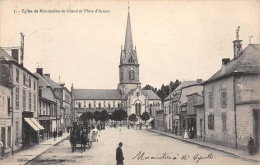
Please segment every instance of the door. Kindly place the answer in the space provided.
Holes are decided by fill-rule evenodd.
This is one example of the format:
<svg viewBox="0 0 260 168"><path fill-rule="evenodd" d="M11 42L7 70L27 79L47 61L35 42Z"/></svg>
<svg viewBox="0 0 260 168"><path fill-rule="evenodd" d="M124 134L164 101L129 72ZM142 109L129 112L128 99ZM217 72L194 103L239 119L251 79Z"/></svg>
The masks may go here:
<svg viewBox="0 0 260 168"><path fill-rule="evenodd" d="M203 119L200 119L200 138L202 138L202 134L203 130L202 127L203 129Z"/></svg>
<svg viewBox="0 0 260 168"><path fill-rule="evenodd" d="M3 126L1 129L1 140L3 144L4 148L6 148L6 134L5 129Z"/></svg>
<svg viewBox="0 0 260 168"><path fill-rule="evenodd" d="M260 141L259 143L260 139L260 132L259 134L260 130L260 110L255 110L253 114L254 116L254 136L256 147L256 152L259 152L259 147Z"/></svg>

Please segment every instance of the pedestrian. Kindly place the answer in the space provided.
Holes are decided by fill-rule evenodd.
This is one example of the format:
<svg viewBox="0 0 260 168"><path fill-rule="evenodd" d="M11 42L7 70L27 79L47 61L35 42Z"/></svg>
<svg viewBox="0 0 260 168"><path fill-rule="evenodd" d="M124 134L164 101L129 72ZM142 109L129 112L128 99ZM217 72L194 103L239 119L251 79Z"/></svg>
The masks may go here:
<svg viewBox="0 0 260 168"><path fill-rule="evenodd" d="M57 133L57 132L54 128L53 137L54 137L54 141L56 141Z"/></svg>
<svg viewBox="0 0 260 168"><path fill-rule="evenodd" d="M250 155L253 155L254 153L254 145L255 147L254 141L252 137L251 136L248 142L248 151Z"/></svg>
<svg viewBox="0 0 260 168"><path fill-rule="evenodd" d="M187 129L185 129L184 133L184 137L182 138L187 139L189 138Z"/></svg>
<svg viewBox="0 0 260 168"><path fill-rule="evenodd" d="M124 165L123 159L124 160L122 148L123 144L124 143L120 142L118 148L116 150L116 158L117 162L116 165Z"/></svg>

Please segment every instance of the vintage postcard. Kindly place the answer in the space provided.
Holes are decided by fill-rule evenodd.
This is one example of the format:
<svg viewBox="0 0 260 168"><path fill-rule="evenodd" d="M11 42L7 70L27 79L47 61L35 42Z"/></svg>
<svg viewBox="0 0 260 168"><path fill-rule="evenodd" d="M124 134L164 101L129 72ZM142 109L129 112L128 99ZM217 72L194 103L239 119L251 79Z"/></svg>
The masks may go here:
<svg viewBox="0 0 260 168"><path fill-rule="evenodd" d="M229 0L153 0L149 1L135 0L102 0L98 1L82 0L0 0L0 165L7 165L260 165L260 14L260 0L237 1Z"/></svg>

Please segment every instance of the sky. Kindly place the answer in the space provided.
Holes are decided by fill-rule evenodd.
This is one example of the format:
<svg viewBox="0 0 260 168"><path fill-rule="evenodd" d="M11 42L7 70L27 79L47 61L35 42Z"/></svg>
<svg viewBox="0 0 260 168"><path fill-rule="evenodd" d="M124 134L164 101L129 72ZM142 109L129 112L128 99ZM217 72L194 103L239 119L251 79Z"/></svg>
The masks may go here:
<svg viewBox="0 0 260 168"><path fill-rule="evenodd" d="M24 66L33 73L38 66L43 68L44 73L50 73L51 78L58 82L64 82L69 89L73 82L74 88L97 89L116 89L119 82L119 67L121 45L124 45L128 7L128 1L98 1L68 0L62 1L43 0L35 1L23 0L19 1L11 0L0 0L0 47L20 46L20 31L25 34ZM160 88L162 84L166 84L177 79L184 81L200 79L206 80L221 68L221 58L233 58L233 41L236 37L236 28L240 26L239 38L243 41L243 49L249 44L249 36L253 35L252 44L260 44L260 1L253 0L243 1L168 1L130 1L130 14L132 30L133 42L136 47L139 64L140 81L143 87L147 84ZM65 10L65 13L40 13L40 9L47 10ZM82 10L82 13L76 13L66 12L69 10ZM84 13L84 9L95 11L92 13ZM98 9L105 10L106 13L94 12ZM31 9L33 13L23 12ZM34 13L36 9L39 13Z"/></svg>

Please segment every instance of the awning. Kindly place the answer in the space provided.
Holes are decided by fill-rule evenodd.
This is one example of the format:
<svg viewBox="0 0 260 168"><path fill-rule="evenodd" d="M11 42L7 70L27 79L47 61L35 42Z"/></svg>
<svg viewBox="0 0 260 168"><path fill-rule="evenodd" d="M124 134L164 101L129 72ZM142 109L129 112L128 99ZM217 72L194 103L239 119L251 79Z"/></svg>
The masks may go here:
<svg viewBox="0 0 260 168"><path fill-rule="evenodd" d="M41 126L39 122L34 118L30 118L37 127L41 130L45 129L43 128L45 127Z"/></svg>
<svg viewBox="0 0 260 168"><path fill-rule="evenodd" d="M33 119L38 123L34 118L24 118L27 123L36 131L43 130L37 126L32 119ZM44 129L42 126L41 127ZM39 125L40 125L40 124L39 123Z"/></svg>
<svg viewBox="0 0 260 168"><path fill-rule="evenodd" d="M150 118L147 122L146 120L146 123L149 123L154 120L154 118Z"/></svg>

